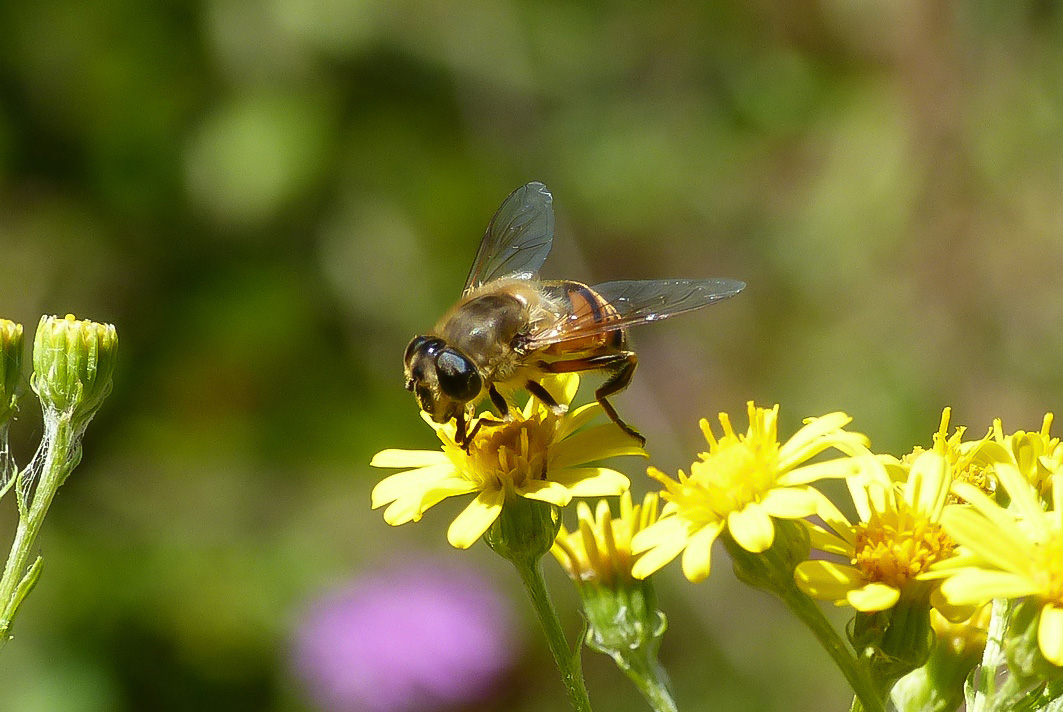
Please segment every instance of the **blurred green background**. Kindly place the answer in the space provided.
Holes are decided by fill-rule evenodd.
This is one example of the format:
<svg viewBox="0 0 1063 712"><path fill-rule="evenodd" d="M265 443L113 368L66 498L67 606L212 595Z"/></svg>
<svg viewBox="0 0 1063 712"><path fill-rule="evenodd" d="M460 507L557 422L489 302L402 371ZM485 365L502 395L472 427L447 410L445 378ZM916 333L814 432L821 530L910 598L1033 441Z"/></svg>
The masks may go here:
<svg viewBox="0 0 1063 712"><path fill-rule="evenodd" d="M0 710L312 710L287 664L293 624L308 600L360 571L412 552L477 566L514 598L525 645L507 698L482 709L563 709L563 691L513 574L481 544L459 553L445 544L445 528L463 502L441 504L419 523L391 529L369 507L371 454L386 447L436 447L401 382L401 350L457 297L480 236L503 197L527 180L543 180L554 193L559 235L544 275L594 281L623 278L724 276L748 281L746 293L709 310L634 332L642 363L634 384L615 403L649 438L653 464L673 473L704 447L695 421L727 409L742 423L745 400L781 404L784 436L808 416L845 409L878 450L899 454L928 441L945 404L978 435L999 415L1008 429L1036 429L1063 394L1063 7L1052 1L772 0L668 3L323 0L85 0L0 3L0 314L33 328L43 312L114 322L122 344L114 392L88 431L83 464L61 491L41 537L46 569L0 659ZM672 624L662 652L684 710L814 710L847 708L844 683L827 659L770 598L742 590L723 562L705 584L690 586L672 565L657 578ZM584 664L597 710L645 709L608 660L588 653ZM28 395L15 428L15 448L24 462L36 447L41 422ZM578 630L574 595L551 561L546 564L571 635ZM639 494L649 488L642 461L622 462ZM10 532L15 514L7 498L1 531Z"/></svg>

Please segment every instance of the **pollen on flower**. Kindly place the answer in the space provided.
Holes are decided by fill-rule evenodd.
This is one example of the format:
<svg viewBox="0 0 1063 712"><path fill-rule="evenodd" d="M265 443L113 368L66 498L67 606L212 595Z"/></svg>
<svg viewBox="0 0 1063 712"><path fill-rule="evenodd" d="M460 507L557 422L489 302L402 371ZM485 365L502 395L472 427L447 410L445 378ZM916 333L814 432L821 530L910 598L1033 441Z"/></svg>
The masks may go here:
<svg viewBox="0 0 1063 712"><path fill-rule="evenodd" d="M745 433L736 433L726 412L718 416L724 434L717 438L707 420L699 423L709 446L690 467L690 476L679 470L676 480L651 467L647 473L665 487L660 496L666 503L660 519L633 539L632 552L643 556L633 566L634 578L645 578L682 552L683 571L689 581L701 581L710 574L712 542L725 530L741 548L754 554L771 548L775 535L774 519L801 519L819 511L824 497L810 483L823 479L845 477L857 471L851 454L866 451L866 437L843 429L851 418L840 412L806 420L804 426L784 443L779 443L777 431L778 406L768 409L747 403L749 426ZM813 463L808 461L831 448L841 451L844 457Z"/></svg>
<svg viewBox="0 0 1063 712"><path fill-rule="evenodd" d="M931 565L950 556L955 545L940 525L918 512L908 511L907 513L895 512L896 517L873 516L869 523L856 525L853 564L862 571L869 582L882 583L897 589L903 589L908 582L929 569Z"/></svg>
<svg viewBox="0 0 1063 712"><path fill-rule="evenodd" d="M720 413L720 420L724 433L722 437L716 438L708 422L703 419L701 427L710 446L709 452L699 454L699 460L692 463L689 477L680 470L678 481L673 480L654 468L649 468L649 474L666 486L661 498L674 503L688 521L700 523L718 520L757 501L776 484L779 446L772 427L770 435L762 429L751 427L749 435L744 437L735 433L726 413ZM751 422L760 425L755 414L751 414Z"/></svg>
<svg viewBox="0 0 1063 712"><path fill-rule="evenodd" d="M594 462L622 455L646 456L645 451L614 423L592 423L603 411L598 403L588 404L557 415L547 406L531 398L523 409L514 411L507 422L484 418L467 451L456 444L454 423L437 424L427 415L421 416L441 440L442 451L386 449L376 454L370 464L381 468L406 468L383 479L372 489L372 508L385 507L384 520L394 526L420 519L427 510L450 496L476 495L452 523L447 533L448 541L457 548L469 548L498 520L504 505L518 497L564 507L575 497L618 496L630 486L626 475ZM547 390L564 394L563 404L568 406L578 384L578 377L567 373Z"/></svg>
<svg viewBox="0 0 1063 712"><path fill-rule="evenodd" d="M464 471L467 477L483 486L503 489L506 485L522 487L532 482L545 479L548 461L548 449L555 430L555 424L536 417L526 420L519 419L508 422L486 422L471 444L467 452L460 446L449 443L445 445L444 450L454 466ZM553 420L553 416L546 416L547 421Z"/></svg>

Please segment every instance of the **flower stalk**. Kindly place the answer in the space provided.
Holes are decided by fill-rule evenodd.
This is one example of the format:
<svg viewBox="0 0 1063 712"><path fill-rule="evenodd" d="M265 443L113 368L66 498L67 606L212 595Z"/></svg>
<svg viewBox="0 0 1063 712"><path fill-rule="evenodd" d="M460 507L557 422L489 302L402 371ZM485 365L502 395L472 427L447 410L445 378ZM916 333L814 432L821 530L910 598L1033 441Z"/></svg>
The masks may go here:
<svg viewBox="0 0 1063 712"><path fill-rule="evenodd" d="M577 712L590 712L591 707L582 672L578 650L570 648L545 584L541 562L542 557L549 551L560 526L555 507L547 503L520 497L513 493L508 493L499 516L484 535L484 539L491 549L512 563L517 569L547 640L549 648L557 666L573 709Z"/></svg>
<svg viewBox="0 0 1063 712"><path fill-rule="evenodd" d="M635 684L656 712L672 712L676 709L667 675L657 660L657 653L667 626L665 614L659 610L652 581L636 579L631 575L635 558L631 552L632 537L657 520L659 499L656 494L648 493L640 505L634 505L629 491L620 496L618 516L613 514L608 500L599 500L594 510L584 501L577 506L578 527L571 533L561 526L551 551L573 582L579 594L587 624L583 642L593 650L610 656L621 671Z"/></svg>
<svg viewBox="0 0 1063 712"><path fill-rule="evenodd" d="M885 708L881 696L868 671L851 651L849 647L826 618L814 600L797 586L793 573L796 562L801 560L808 548L807 534L799 524L777 520L778 533L776 542L769 549L758 554L751 553L729 536L720 537L732 559L736 577L748 585L775 595L809 630L832 659L855 693L851 712L884 712Z"/></svg>
<svg viewBox="0 0 1063 712"><path fill-rule="evenodd" d="M572 707L576 712L591 712L591 706L584 680L579 655L569 647L555 609L550 598L543 576L541 561L519 560L512 560L521 578L545 635L552 655L558 668Z"/></svg>
<svg viewBox="0 0 1063 712"><path fill-rule="evenodd" d="M31 504L20 519L0 583L0 648L10 639L13 622L20 605L36 583L41 571L42 559L39 555L27 571L27 564L34 549L34 544L56 492L76 463L74 431L69 415L63 415L49 424L54 431L45 433L46 448L43 453L41 480L34 491ZM22 472L17 477L24 477Z"/></svg>
<svg viewBox="0 0 1063 712"><path fill-rule="evenodd" d="M617 666L636 686L655 712L676 712L677 708L667 673L659 663L657 654L666 626L665 616L657 608L656 597L649 579L626 587L614 589L589 585L580 586L580 593L589 624L585 637L586 645L597 652L609 655Z"/></svg>
<svg viewBox="0 0 1063 712"><path fill-rule="evenodd" d="M65 317L42 317L34 341L32 387L41 402L44 424L43 438L33 459L25 469L19 471L12 466L2 493L14 485L19 521L0 582L0 648L10 639L15 617L21 605L38 580L42 569L42 560L39 555L30 563L36 540L57 491L81 459L80 441L85 429L110 391L117 350L117 336L113 325L77 320L72 314ZM10 346L16 345L21 351L21 326L17 330L16 338L11 338L10 322L1 322L0 344L3 348L3 389L2 398L6 411L0 415L9 416L14 407L13 393L17 382L20 359L8 353ZM5 466L10 466L5 439L2 444Z"/></svg>

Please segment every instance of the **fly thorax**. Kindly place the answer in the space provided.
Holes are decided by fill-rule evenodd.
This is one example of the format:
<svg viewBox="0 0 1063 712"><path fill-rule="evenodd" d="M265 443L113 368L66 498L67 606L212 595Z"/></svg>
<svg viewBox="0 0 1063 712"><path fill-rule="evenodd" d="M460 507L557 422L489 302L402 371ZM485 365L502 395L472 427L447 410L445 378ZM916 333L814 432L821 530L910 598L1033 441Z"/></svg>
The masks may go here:
<svg viewBox="0 0 1063 712"><path fill-rule="evenodd" d="M495 293L474 297L460 306L442 327L441 334L447 342L460 350L476 363L486 373L492 373L513 352L512 345L516 337L527 327L527 310L523 302L512 295Z"/></svg>

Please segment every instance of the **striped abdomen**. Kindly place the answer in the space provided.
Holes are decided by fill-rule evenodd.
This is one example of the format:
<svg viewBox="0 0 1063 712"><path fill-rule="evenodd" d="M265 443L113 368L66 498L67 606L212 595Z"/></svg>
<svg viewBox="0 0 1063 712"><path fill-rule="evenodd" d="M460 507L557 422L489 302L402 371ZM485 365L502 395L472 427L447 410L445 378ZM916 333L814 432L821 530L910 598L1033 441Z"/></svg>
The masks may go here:
<svg viewBox="0 0 1063 712"><path fill-rule="evenodd" d="M561 311L570 315L569 323L573 337L551 345L541 352L544 356L569 359L599 352L614 352L626 349L625 331L619 328L581 336L576 335L620 318L616 309L584 283L565 280L544 282L541 289L544 295L557 303Z"/></svg>

